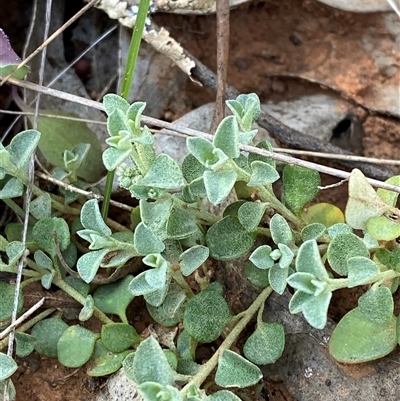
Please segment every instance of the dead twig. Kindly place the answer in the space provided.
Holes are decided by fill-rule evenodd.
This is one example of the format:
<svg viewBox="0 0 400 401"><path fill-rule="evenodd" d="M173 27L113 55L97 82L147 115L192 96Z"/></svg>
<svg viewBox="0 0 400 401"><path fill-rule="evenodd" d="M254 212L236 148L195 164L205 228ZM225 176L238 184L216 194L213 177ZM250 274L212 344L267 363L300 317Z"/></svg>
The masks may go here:
<svg viewBox="0 0 400 401"><path fill-rule="evenodd" d="M40 172L35 172L35 175L47 181L51 182L64 188L69 191L77 193L82 195L88 198L93 199L103 200L103 196L96 194L92 192L83 190L76 187L70 184L65 183L50 176ZM124 204L116 201L110 200L111 204L121 209L131 212L133 209L133 207Z"/></svg>
<svg viewBox="0 0 400 401"><path fill-rule="evenodd" d="M72 24L82 15L93 6L101 0L92 0L78 12L72 17L61 27L55 32L51 35L32 53L19 64L14 71L0 81L0 86L1 86L10 79L13 73L21 68L29 62L33 58L38 54L56 38L67 28Z"/></svg>
<svg viewBox="0 0 400 401"><path fill-rule="evenodd" d="M344 171L315 163L302 160L251 146L241 145L240 149L244 151L250 152L261 155L270 157L285 163L306 167L328 175L335 176L344 179L350 176L349 172ZM19 80L14 78L10 78L10 82L18 86L37 91L43 91L45 94L71 101L104 111L104 107L101 103L91 100L45 87L40 87L39 85ZM203 132L180 126L174 123L170 123L147 116L142 116L142 122L147 125L166 129L165 134L171 134L171 132L178 132L187 136L201 137L212 141L214 136ZM368 181L372 186L389 190L400 193L400 187L389 184L376 179L368 178ZM386 169L374 170L370 164L366 163L354 163L354 167L360 168L360 165L367 165L375 172L378 170L376 176L380 176L385 179L394 174L391 170ZM328 149L334 149L335 153L347 153L339 147L331 145ZM303 134L281 124L294 135L302 136ZM227 93L232 94L232 88L228 88ZM319 141L326 148L328 144ZM387 175L383 175L385 171Z"/></svg>
<svg viewBox="0 0 400 401"><path fill-rule="evenodd" d="M210 129L210 132L215 132L219 124L225 116L225 106L226 86L229 51L229 32L230 28L229 23L230 7L229 0L220 0L216 3L217 37L217 86L215 108L213 118Z"/></svg>
<svg viewBox="0 0 400 401"><path fill-rule="evenodd" d="M25 320L43 305L46 299L47 298L43 298L39 301L22 315L9 326L4 330L0 333L0 340L1 340L6 337L9 333L17 327Z"/></svg>
<svg viewBox="0 0 400 401"><path fill-rule="evenodd" d="M270 134L277 140L290 148L302 149L327 153L349 155L354 156L352 153L326 142L324 142L314 137L304 134L285 125L271 115L265 112L261 112L257 122L260 127L267 129ZM360 162L346 159L340 161L340 164L352 168L357 168L361 170L368 176L373 177L379 180L385 180L395 173L390 169L379 166L375 166L368 163ZM216 79L215 74L198 60L191 55L189 56L195 61L196 65L192 70L193 77L212 89L216 91ZM235 99L240 93L233 87L228 85L226 99Z"/></svg>

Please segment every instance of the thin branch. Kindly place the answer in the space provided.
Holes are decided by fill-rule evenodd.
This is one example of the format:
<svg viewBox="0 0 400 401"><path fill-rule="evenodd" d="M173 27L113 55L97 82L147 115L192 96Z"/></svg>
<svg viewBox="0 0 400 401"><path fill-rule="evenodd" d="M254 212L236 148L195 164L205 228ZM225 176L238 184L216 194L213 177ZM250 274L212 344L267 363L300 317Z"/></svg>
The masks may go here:
<svg viewBox="0 0 400 401"><path fill-rule="evenodd" d="M226 87L229 51L229 32L230 28L229 24L230 8L229 0L220 0L216 2L217 37L217 86L215 108L210 130L210 132L215 132L219 124L225 116L225 105Z"/></svg>
<svg viewBox="0 0 400 401"><path fill-rule="evenodd" d="M107 125L107 122L81 118L77 117L67 116L52 114L43 113L39 113L38 116L43 117L47 117L57 119L87 123L94 124L103 125ZM34 112L33 112L11 111L2 109L0 109L0 113L3 114L17 115L26 116L30 116L34 115Z"/></svg>
<svg viewBox="0 0 400 401"><path fill-rule="evenodd" d="M251 146L241 145L239 149L249 152L270 157L285 163L301 166L315 170L325 174L345 179L349 177L351 173L337 169L302 160L272 152ZM14 78L10 78L10 82L18 86L37 91L41 91L47 95L57 97L74 102L103 111L105 110L103 104L95 101L49 88L45 87L40 87L39 85L19 80ZM170 134L171 132L178 132L187 136L199 137L213 141L213 135L181 126L178 124L170 123L147 116L142 116L142 121L144 124L166 129L165 134ZM368 178L368 182L375 187L391 190L400 194L400 187L396 186L374 179Z"/></svg>
<svg viewBox="0 0 400 401"><path fill-rule="evenodd" d="M46 299L44 297L39 301L22 315L9 326L4 330L0 333L0 340L1 340L7 336L11 331L17 327L25 320L43 305Z"/></svg>
<svg viewBox="0 0 400 401"><path fill-rule="evenodd" d="M315 157L316 158L353 161L365 163L389 165L397 166L400 165L400 161L391 159L381 159L369 157L351 155L343 154L319 152L315 152L311 151L294 149L280 148L273 147L274 152L279 152L298 155Z"/></svg>
<svg viewBox="0 0 400 401"><path fill-rule="evenodd" d="M399 7L394 0L387 0L389 4L392 8L394 11L399 17L400 19L400 9Z"/></svg>
<svg viewBox="0 0 400 401"><path fill-rule="evenodd" d="M338 187L342 185L348 181L348 179L344 179L336 183L324 186L318 186L319 191L320 190L324 190L333 188Z"/></svg>
<svg viewBox="0 0 400 401"><path fill-rule="evenodd" d="M72 17L57 30L51 35L32 53L19 64L10 74L3 78L0 82L0 87L6 82L10 80L12 74L21 68L25 65L33 58L39 53L55 39L67 28L71 25L82 15L89 9L101 0L92 0Z"/></svg>
<svg viewBox="0 0 400 401"><path fill-rule="evenodd" d="M103 200L103 196L96 194L92 192L83 190L72 185L66 183L62 181L40 172L35 172L35 175L47 181L51 182L64 188L69 191L77 193L82 195L88 198L93 199ZM115 206L121 209L131 212L134 208L119 202L111 200L110 203Z"/></svg>
<svg viewBox="0 0 400 401"><path fill-rule="evenodd" d="M367 163L382 165L400 166L400 160L388 159L382 159L378 158L361 156L340 154L334 153L317 152L305 150L273 147L274 152L291 154L295 155L308 156L316 158L339 160L344 160ZM82 118L44 113L39 113L39 116L71 121L102 125L107 125L108 122ZM33 115L35 114L32 112L12 111L0 109L0 114L21 115ZM171 132L168 134L181 137L186 137L186 135L176 132ZM160 133L164 133L159 130L151 129L150 132Z"/></svg>

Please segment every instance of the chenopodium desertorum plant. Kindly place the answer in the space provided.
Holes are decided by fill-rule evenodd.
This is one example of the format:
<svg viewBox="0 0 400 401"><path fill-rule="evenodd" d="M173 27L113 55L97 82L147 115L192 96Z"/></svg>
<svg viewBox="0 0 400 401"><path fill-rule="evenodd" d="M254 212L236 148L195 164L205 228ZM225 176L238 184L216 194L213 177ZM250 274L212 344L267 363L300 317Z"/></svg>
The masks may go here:
<svg viewBox="0 0 400 401"><path fill-rule="evenodd" d="M398 343L398 318L394 315L393 294L397 291L400 273L400 250L396 240L400 235L396 193L380 189L376 193L359 170L352 171L349 182L349 198L344 215L336 206L324 203L307 206L316 196L320 182L318 172L292 165L285 165L281 177L273 157L241 153L240 144L251 145L257 132L251 128L260 111L260 101L254 93L226 102L233 114L223 119L211 141L198 137L187 138L188 153L181 167L167 154L155 155L151 131L140 123L145 104L140 101L131 105L117 95L105 95L104 104L108 117L109 147L103 154L103 162L108 170L117 170L120 185L140 202L131 214L132 230L107 225L102 218L97 200L88 200L78 211L74 206L79 199L66 192L64 202L34 185L27 249L16 238L21 228L9 224L5 237L0 236L0 249L7 257L0 264L0 271L16 273L19 258L29 251L34 258L27 256L23 286L38 279L46 289L56 285L83 305L77 316L82 322L94 315L103 322L101 333L95 333L77 324L68 326L62 313L46 318L53 310L40 314L17 332L17 355L28 355L33 349L49 357L56 357L66 367L78 367L90 361L89 376L109 375L122 367L129 378L137 383L140 392L147 401L179 400L240 400L233 392L224 389L208 396L200 387L216 366L215 383L222 388L247 387L255 384L263 377L259 365L274 363L283 353L285 334L282 324L262 321L264 303L272 291L282 295L288 285L295 290L289 305L291 313L301 313L311 326L323 330L333 290L362 286L368 290L358 300L358 307L346 314L333 331L330 341L330 353L338 362L355 363L377 359L391 352ZM28 161L40 138L39 131L29 130L18 134L9 145L0 149L1 198L16 212L24 213L12 199L22 195L28 182ZM260 289L260 294L247 310L233 317L224 295L222 285L209 279L210 260L230 261L245 255L249 258L242 277ZM178 329L173 336L153 336L143 339L128 321L125 311L135 296L144 298L149 313L160 326ZM56 169L56 176L78 182L76 173L87 155L87 147L80 145L64 153L64 168ZM102 270L122 271L134 258L140 258L146 267L134 275L130 271L114 282L100 280ZM0 288L4 301L0 305L0 321L9 321L12 309L13 285L0 281ZM196 359L196 348L199 343L211 343L223 336L223 340L212 358L201 366ZM256 330L246 339L242 355L229 349L255 314ZM10 377L16 369L15 361L0 353L1 381ZM281 178L283 185L282 199L276 196L272 184ZM69 226L59 213L81 216ZM256 146L271 151L271 145L264 141ZM228 206L216 213L212 211L224 201ZM400 184L400 176L388 179L391 184ZM117 315L121 321L115 323L106 315ZM89 244L88 250L78 240L79 236ZM19 309L23 308L23 297L20 293ZM228 203L232 192L238 196Z"/></svg>

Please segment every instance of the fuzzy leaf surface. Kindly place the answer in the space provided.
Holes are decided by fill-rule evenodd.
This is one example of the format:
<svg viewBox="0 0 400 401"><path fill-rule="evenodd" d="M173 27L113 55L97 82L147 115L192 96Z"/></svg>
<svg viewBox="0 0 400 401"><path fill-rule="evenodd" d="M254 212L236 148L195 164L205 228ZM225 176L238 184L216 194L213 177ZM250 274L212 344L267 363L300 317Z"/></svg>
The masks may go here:
<svg viewBox="0 0 400 401"><path fill-rule="evenodd" d="M366 283L372 278L377 275L380 271L377 265L370 259L366 257L352 257L347 260L348 274L348 286L349 288L358 286Z"/></svg>
<svg viewBox="0 0 400 401"><path fill-rule="evenodd" d="M98 180L103 176L104 168L102 161L102 151L100 142L95 133L83 122L43 116L39 116L38 121L38 130L41 134L38 147L48 162L54 166L64 168L64 162L63 154L65 150L71 151L78 145L82 143L89 144L90 149L83 163L77 171L78 176L89 182L94 182ZM72 113L50 110L43 111L46 115L50 115L76 118L78 116Z"/></svg>
<svg viewBox="0 0 400 401"><path fill-rule="evenodd" d="M97 288L93 294L93 298L95 303L95 306L105 313L118 315L123 322L127 323L126 313L126 309L135 296L132 293L129 289L129 285L133 277L132 275L128 275L123 278L113 283L105 284Z"/></svg>
<svg viewBox="0 0 400 401"><path fill-rule="evenodd" d="M327 254L329 263L333 270L342 276L346 276L348 273L348 261L350 258L359 256L362 257L369 258L369 252L367 248L361 239L353 233L347 234L340 234L333 238L328 247Z"/></svg>
<svg viewBox="0 0 400 401"><path fill-rule="evenodd" d="M273 183L280 178L279 174L274 167L269 164L262 161L253 161L251 164L251 168L252 172L251 177L247 185L251 187L262 185L268 185Z"/></svg>
<svg viewBox="0 0 400 401"><path fill-rule="evenodd" d="M385 216L376 216L369 219L366 223L366 228L369 234L375 239L381 241L390 241L395 239L400 236L400 224L396 221L391 220Z"/></svg>
<svg viewBox="0 0 400 401"><path fill-rule="evenodd" d="M358 299L359 308L364 315L368 317L368 319L375 323L381 324L385 324L393 318L394 304L393 297L389 288L385 286L381 286L379 287L372 287Z"/></svg>
<svg viewBox="0 0 400 401"><path fill-rule="evenodd" d="M151 186L167 189L180 188L184 185L184 181L182 173L180 168L178 164L168 155L164 154L159 154L146 174L139 182L140 185Z"/></svg>
<svg viewBox="0 0 400 401"><path fill-rule="evenodd" d="M221 202L228 196L234 185L236 181L237 176L236 172L232 171L205 171L203 176L204 182L205 187L208 198L213 205L217 205Z"/></svg>
<svg viewBox="0 0 400 401"><path fill-rule="evenodd" d="M161 385L171 385L174 380L174 372L169 363L163 351L157 341L151 336L139 344L135 353L128 354L123 363L123 367L125 372L128 377L139 385L146 382L155 382Z"/></svg>
<svg viewBox="0 0 400 401"><path fill-rule="evenodd" d="M270 222L270 226L271 234L273 241L277 244L281 243L284 244L288 244L292 241L293 237L292 231L291 231L290 227L285 219L279 214L275 214L272 218Z"/></svg>
<svg viewBox="0 0 400 401"><path fill-rule="evenodd" d="M126 323L109 323L102 326L101 333L101 340L104 346L110 351L114 353L119 353L124 351L131 347L132 345L140 343L140 338L135 329L130 325Z"/></svg>
<svg viewBox="0 0 400 401"><path fill-rule="evenodd" d="M210 255L216 259L221 260L226 260L235 259L241 256L250 250L254 243L255 235L247 232L236 217L231 216L227 216L213 225L208 231L206 235L206 242L210 251Z"/></svg>
<svg viewBox="0 0 400 401"><path fill-rule="evenodd" d="M257 383L263 376L261 371L258 367L235 352L228 350L224 350L222 354L219 358L217 371L215 377L215 382L222 387L235 387L242 388L251 386Z"/></svg>
<svg viewBox="0 0 400 401"><path fill-rule="evenodd" d="M238 212L238 218L243 227L249 232L251 232L255 230L259 224L264 214L267 207L267 203L253 202L245 202L239 207Z"/></svg>
<svg viewBox="0 0 400 401"><path fill-rule="evenodd" d="M217 291L210 289L206 289L199 293L188 302L184 314L183 325L191 337L202 343L208 343L217 339L221 334L230 317L230 313L228 305L226 301L219 291Z"/></svg>
<svg viewBox="0 0 400 401"><path fill-rule="evenodd" d="M196 246L192 247L187 250L180 255L180 267L181 271L184 276L188 276L191 274L207 260L209 256L209 249L201 245Z"/></svg>
<svg viewBox="0 0 400 401"><path fill-rule="evenodd" d="M290 165L286 165L283 172L283 190L285 202L287 206L293 213L298 214L300 213L304 206L314 199L319 190L318 188L321 184L319 173L317 171L298 166Z"/></svg>
<svg viewBox="0 0 400 401"><path fill-rule="evenodd" d="M11 376L18 368L18 366L14 360L9 356L1 352L0 353L0 367L1 365L0 374L0 381L5 380Z"/></svg>
<svg viewBox="0 0 400 401"><path fill-rule="evenodd" d="M333 358L340 362L347 363L361 363L381 358L394 350L397 345L396 320L394 316L384 323L372 322L364 312L358 307L347 313L340 321L335 328L331 336L329 344L329 351Z"/></svg>
<svg viewBox="0 0 400 401"><path fill-rule="evenodd" d="M98 201L94 199L86 201L83 206L81 212L81 222L84 228L96 231L101 234L105 236L110 236L112 233L111 229L106 225L101 215L99 207Z"/></svg>
<svg viewBox="0 0 400 401"><path fill-rule="evenodd" d="M214 138L213 143L215 147L221 149L230 159L234 159L238 157L240 153L239 146L239 130L237 121L234 116L229 116L224 118L218 126Z"/></svg>
<svg viewBox="0 0 400 401"><path fill-rule="evenodd" d="M35 346L35 350L40 354L47 357L53 358L57 358L57 346L58 342L62 335L68 327L68 324L63 321L59 316L54 317L42 320L35 324L35 325L32 329L31 334L36 340Z"/></svg>
<svg viewBox="0 0 400 401"><path fill-rule="evenodd" d="M394 208L386 204L376 192L361 171L355 168L351 173L349 180L349 197L345 211L346 221L353 229L364 229L368 220L373 217L382 215L387 212L390 213Z"/></svg>
<svg viewBox="0 0 400 401"><path fill-rule="evenodd" d="M244 345L243 350L245 357L257 365L263 365L273 363L280 358L283 352L285 343L285 338L284 327L278 323L269 323L261 322L247 340Z"/></svg>

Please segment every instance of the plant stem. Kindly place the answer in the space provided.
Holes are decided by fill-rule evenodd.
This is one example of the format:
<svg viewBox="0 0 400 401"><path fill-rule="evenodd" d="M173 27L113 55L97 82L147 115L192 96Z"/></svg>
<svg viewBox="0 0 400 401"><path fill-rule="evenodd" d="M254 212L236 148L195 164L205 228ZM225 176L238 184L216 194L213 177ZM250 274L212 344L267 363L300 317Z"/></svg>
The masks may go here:
<svg viewBox="0 0 400 401"><path fill-rule="evenodd" d="M200 370L184 387L181 391L180 391L183 397L187 395L192 386L199 387L217 365L219 357L225 349L229 349L257 311L265 302L268 297L272 292L272 287L266 287L252 304L244 313L243 317L232 330L211 358L202 366Z"/></svg>
<svg viewBox="0 0 400 401"><path fill-rule="evenodd" d="M299 218L293 213L276 198L275 195L268 191L265 187L257 186L256 188L260 197L263 202L268 202L273 209L278 213L295 224L298 229L302 229L304 226L304 224L300 218Z"/></svg>
<svg viewBox="0 0 400 401"><path fill-rule="evenodd" d="M53 284L57 285L57 286L77 301L81 304L84 305L86 300L84 296L82 295L72 287L66 283L59 277L53 279ZM114 322L106 316L101 310L96 307L94 307L93 314L95 316L105 324L112 323Z"/></svg>
<svg viewBox="0 0 400 401"><path fill-rule="evenodd" d="M400 276L399 272L392 270L387 270L376 275L371 278L367 281L363 282L362 285L366 285L370 284L379 283L393 279ZM341 279L327 279L328 285L328 291L334 291L343 288L347 288L349 279L347 278ZM360 285L362 284L357 284Z"/></svg>
<svg viewBox="0 0 400 401"><path fill-rule="evenodd" d="M121 95L125 100L128 100L130 90L134 71L136 64L138 54L143 33L147 16L150 0L141 0L139 3L138 13L136 19L129 50L127 62L125 70L124 78ZM115 172L113 169L112 171L108 171L101 213L104 221L107 219L113 183Z"/></svg>
<svg viewBox="0 0 400 401"><path fill-rule="evenodd" d="M3 201L9 208L13 210L15 214L22 218L25 218L25 213L22 208L11 199L7 198L4 198Z"/></svg>
<svg viewBox="0 0 400 401"><path fill-rule="evenodd" d="M185 292L189 299L194 297L194 294L192 290L187 282L183 276L180 270L176 270L178 271L172 271L171 277L172 275L172 277L176 282L183 290Z"/></svg>

